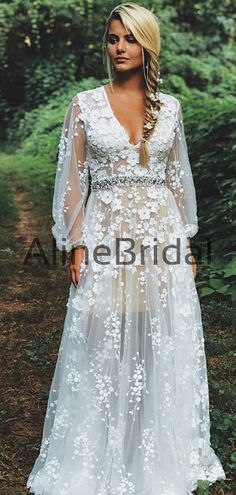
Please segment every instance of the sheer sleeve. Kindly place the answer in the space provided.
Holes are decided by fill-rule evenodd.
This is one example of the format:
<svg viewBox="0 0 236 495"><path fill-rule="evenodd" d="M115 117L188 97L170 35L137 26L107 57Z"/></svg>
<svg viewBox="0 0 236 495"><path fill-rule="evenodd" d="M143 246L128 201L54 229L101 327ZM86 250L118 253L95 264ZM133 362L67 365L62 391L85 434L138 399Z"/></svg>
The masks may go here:
<svg viewBox="0 0 236 495"><path fill-rule="evenodd" d="M186 236L192 238L198 231L198 222L197 213L196 194L189 160L184 128L182 112L180 103L178 100L176 127L175 128L175 134L173 144L168 159L166 170L166 176L167 186L173 194L181 216L183 223Z"/></svg>
<svg viewBox="0 0 236 495"><path fill-rule="evenodd" d="M59 151L54 191L52 210L53 219L55 223L52 229L52 233L56 241L57 248L69 252L75 247L83 243L83 230L84 210L89 184L89 168L86 159L86 143L84 127L83 113L79 107L77 94L70 103L66 112L59 145Z"/></svg>

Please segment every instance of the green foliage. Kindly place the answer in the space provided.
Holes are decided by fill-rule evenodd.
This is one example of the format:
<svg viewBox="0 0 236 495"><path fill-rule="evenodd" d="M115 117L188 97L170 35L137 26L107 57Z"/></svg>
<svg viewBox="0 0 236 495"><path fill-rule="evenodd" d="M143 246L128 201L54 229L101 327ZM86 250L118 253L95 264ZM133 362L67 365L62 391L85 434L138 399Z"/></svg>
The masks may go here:
<svg viewBox="0 0 236 495"><path fill-rule="evenodd" d="M49 59L45 60L39 57L35 57L30 66L26 67L25 74L25 92L27 95L27 99L25 109L29 111L32 109L32 105L38 107L42 102L46 102L47 95L53 95L61 86L62 74L66 74L66 78L67 84L75 80L76 66L76 58L74 53L67 55L66 59L54 58L54 55Z"/></svg>
<svg viewBox="0 0 236 495"><path fill-rule="evenodd" d="M214 292L230 296L234 302L236 298L235 279L235 270L236 252L234 247L236 222L236 201L235 178L236 150L235 144L236 134L235 128L236 118L232 110L236 105L236 100L233 96L226 94L224 98L214 98L207 94L200 93L193 90L186 95L179 95L184 110L185 128L188 144L190 159L192 166L197 192L199 220L200 229L199 234L193 241L193 245L203 246L206 242L210 243L211 253L211 260L203 253L200 263L200 276L201 280L198 285L202 298ZM194 121L194 130L192 125Z"/></svg>
<svg viewBox="0 0 236 495"><path fill-rule="evenodd" d="M11 144L15 154L9 154L10 151L0 154L0 178L4 185L4 176L7 170L14 174L14 179L17 183L26 185L30 192L30 199L34 205L48 212L51 207L52 195L53 191L59 141L63 123L64 116L69 103L74 95L80 91L92 88L104 83L105 80L99 81L93 78L89 78L67 86L59 93L55 93L51 99L49 99L47 105L40 105L38 108L26 113L19 125L17 130L11 130ZM7 204L4 192L2 199L3 206Z"/></svg>
<svg viewBox="0 0 236 495"><path fill-rule="evenodd" d="M0 173L0 236L1 240L0 253L2 261L3 261L3 253L9 250L9 237L11 236L11 232L15 230L17 221L19 220L15 207L14 200L12 196L12 193L7 186L6 181L6 170L4 174Z"/></svg>
<svg viewBox="0 0 236 495"><path fill-rule="evenodd" d="M0 120L3 137L11 138L7 131L8 126L16 129L24 113L48 102L48 98L68 84L87 77L104 78L106 74L105 62L103 58L102 43L106 19L111 9L117 5L117 1L86 0L79 2L75 0L60 1L46 0L13 0L0 4ZM170 76L178 74L189 88L195 87L210 94L224 97L225 91L234 92L236 76L234 64L235 52L233 42L233 0L226 0L216 6L214 1L193 3L180 0L176 2L159 0L155 2L142 0L140 4L152 9L156 14L160 22L162 42L161 61L161 71L166 85Z"/></svg>
<svg viewBox="0 0 236 495"><path fill-rule="evenodd" d="M209 493L209 483L207 481L203 480L198 480L198 482L197 491L198 495L208 495Z"/></svg>
<svg viewBox="0 0 236 495"><path fill-rule="evenodd" d="M213 447L217 452L225 468L227 480L224 483L224 487L231 490L233 494L236 487L235 481L236 477L235 449L236 435L236 396L235 392L236 378L236 363L235 332L236 312L234 308L227 299L222 299L220 294L214 293L207 300L202 298L202 311L205 340L205 345L207 358L210 406L211 432L211 443Z"/></svg>
<svg viewBox="0 0 236 495"><path fill-rule="evenodd" d="M200 290L201 297L205 297L210 295L214 293L219 294L223 296L228 296L231 298L232 302L236 302L236 294L235 281L236 275L235 270L236 258L234 255L230 262L224 267L224 260L219 258L215 259L209 267L204 259L201 268L201 281L197 285ZM229 254L225 253L225 258Z"/></svg>
<svg viewBox="0 0 236 495"><path fill-rule="evenodd" d="M179 20L186 28L190 28L193 33L200 33L211 40L212 45L222 42L229 42L233 39L234 31L235 10L233 0L218 2L217 0L199 1L198 2L194 1L178 0L178 3L174 0L167 0L165 3L166 6L170 5L174 7L177 16Z"/></svg>
<svg viewBox="0 0 236 495"><path fill-rule="evenodd" d="M51 97L46 105L41 105L30 112L26 112L24 117L20 122L17 132L13 131L11 138L11 142L16 145L18 153L34 157L40 157L44 159L48 162L55 163L57 156L57 149L65 112L73 96L77 93L84 90L98 86L100 82L94 78L90 78L76 83L72 83L63 89L61 94L57 92Z"/></svg>

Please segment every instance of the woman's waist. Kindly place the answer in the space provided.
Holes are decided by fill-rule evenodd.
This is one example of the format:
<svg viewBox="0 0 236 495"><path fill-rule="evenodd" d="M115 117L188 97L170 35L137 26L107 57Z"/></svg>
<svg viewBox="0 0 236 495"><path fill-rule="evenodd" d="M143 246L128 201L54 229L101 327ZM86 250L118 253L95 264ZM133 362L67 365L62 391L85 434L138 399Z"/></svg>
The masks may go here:
<svg viewBox="0 0 236 495"><path fill-rule="evenodd" d="M120 187L151 186L156 185L165 186L167 181L163 177L151 174L147 174L142 176L134 175L115 175L110 177L102 178L92 178L91 183L91 190L94 191L100 190L109 189L113 187Z"/></svg>

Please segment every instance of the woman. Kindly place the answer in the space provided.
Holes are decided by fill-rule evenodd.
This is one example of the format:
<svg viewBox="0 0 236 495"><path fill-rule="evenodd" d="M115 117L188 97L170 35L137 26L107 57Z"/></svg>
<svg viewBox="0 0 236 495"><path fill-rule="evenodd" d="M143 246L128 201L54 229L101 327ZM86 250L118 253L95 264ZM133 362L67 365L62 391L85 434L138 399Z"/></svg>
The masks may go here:
<svg viewBox="0 0 236 495"><path fill-rule="evenodd" d="M209 403L205 351L200 308L195 284L196 264L190 250L190 240L198 231L195 192L187 151L180 102L174 97L158 90L160 37L157 19L151 12L135 4L123 4L115 8L109 16L104 39L107 56L110 84L79 93L72 99L66 114L61 138L53 204L54 225L52 231L59 249L72 253L70 268L71 283L65 324L49 398L40 452L26 484L32 493L47 495L187 495L195 489L200 478L210 483L226 478L219 460L210 445ZM91 192L89 196L89 173L91 177Z"/></svg>

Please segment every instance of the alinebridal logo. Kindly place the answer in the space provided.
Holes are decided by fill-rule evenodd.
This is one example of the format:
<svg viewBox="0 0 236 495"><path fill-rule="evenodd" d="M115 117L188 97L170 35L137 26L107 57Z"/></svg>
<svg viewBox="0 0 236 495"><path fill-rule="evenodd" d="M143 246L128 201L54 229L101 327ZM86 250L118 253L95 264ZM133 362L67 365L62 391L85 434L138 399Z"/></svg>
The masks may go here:
<svg viewBox="0 0 236 495"><path fill-rule="evenodd" d="M85 244L74 245L73 248L83 248L84 252L83 262L87 265L92 261L96 262L99 265L130 265L135 264L144 265L147 261L157 265L161 262L170 265L176 265L184 262L191 265L195 263L192 256L196 257L198 263L203 259L209 263L211 262L211 243L209 239L200 246L191 242L191 246L186 238L175 238L174 242L169 244L162 242L156 238L152 238L149 244L135 243L134 238L126 237L112 239L112 248L108 245L104 243L92 246L88 246ZM57 249L56 242L53 236L52 241L52 263L49 262L48 248L45 250L38 237L34 238L24 259L22 264L27 264L30 258L41 258L45 265L57 265L59 258L62 265L66 264L67 257L71 255L71 250L66 250L66 241L61 243L63 249Z"/></svg>

